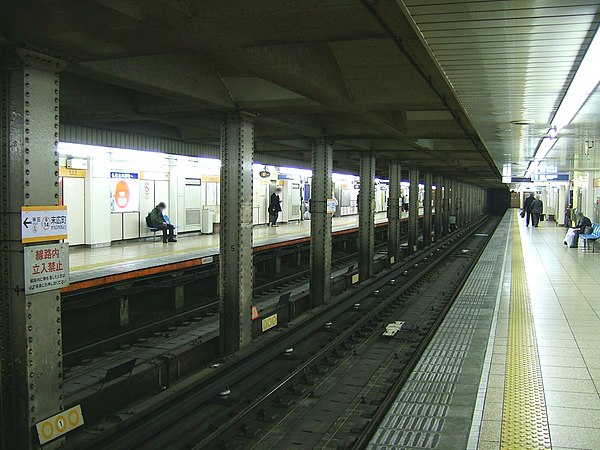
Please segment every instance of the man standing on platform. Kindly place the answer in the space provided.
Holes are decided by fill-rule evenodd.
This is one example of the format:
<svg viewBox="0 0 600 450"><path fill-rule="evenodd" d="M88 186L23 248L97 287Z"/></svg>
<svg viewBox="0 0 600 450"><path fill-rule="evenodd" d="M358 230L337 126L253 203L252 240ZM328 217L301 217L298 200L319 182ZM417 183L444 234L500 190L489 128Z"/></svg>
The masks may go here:
<svg viewBox="0 0 600 450"><path fill-rule="evenodd" d="M530 222L531 216L531 208L532 204L535 199L534 193L533 192L525 199L524 204L523 212L526 218L526 226L528 227Z"/></svg>
<svg viewBox="0 0 600 450"><path fill-rule="evenodd" d="M543 212L543 203L540 199L538 195L531 203L530 211L531 211L532 220L532 224L534 227L538 227L539 221L541 216Z"/></svg>
<svg viewBox="0 0 600 450"><path fill-rule="evenodd" d="M279 212L283 211L282 210L281 205L281 201L279 195L282 191L280 187L277 187L270 197L270 202L268 211L270 216L270 226L277 227L277 223Z"/></svg>

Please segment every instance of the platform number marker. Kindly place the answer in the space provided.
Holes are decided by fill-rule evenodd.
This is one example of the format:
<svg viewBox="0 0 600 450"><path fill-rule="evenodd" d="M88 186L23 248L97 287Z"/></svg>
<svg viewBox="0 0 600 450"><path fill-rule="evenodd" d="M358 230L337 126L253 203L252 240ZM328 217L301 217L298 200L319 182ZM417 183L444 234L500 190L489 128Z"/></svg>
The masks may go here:
<svg viewBox="0 0 600 450"><path fill-rule="evenodd" d="M267 317L262 320L262 331L264 332L276 326L277 326L277 318L278 318L277 314L273 314L273 315Z"/></svg>
<svg viewBox="0 0 600 450"><path fill-rule="evenodd" d="M44 444L55 439L76 428L84 424L84 421L80 405L77 405L67 410L59 413L36 424L36 427L40 444Z"/></svg>

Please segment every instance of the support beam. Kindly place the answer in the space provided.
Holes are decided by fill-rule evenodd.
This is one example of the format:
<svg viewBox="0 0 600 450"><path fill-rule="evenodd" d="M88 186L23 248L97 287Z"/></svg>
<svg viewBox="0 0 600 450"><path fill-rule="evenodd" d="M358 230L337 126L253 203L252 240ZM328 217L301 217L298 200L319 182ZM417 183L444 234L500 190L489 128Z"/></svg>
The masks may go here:
<svg viewBox="0 0 600 450"><path fill-rule="evenodd" d="M424 172L424 197L423 204L424 208L423 221L423 246L426 247L431 244L432 222L432 174L429 170Z"/></svg>
<svg viewBox="0 0 600 450"><path fill-rule="evenodd" d="M331 198L333 187L332 179L333 149L331 142L323 137L314 140L312 148L311 160L312 166L312 179L310 209L311 217L310 272L310 304L311 308L328 303L331 296L331 267L332 245L332 215L327 213L327 199Z"/></svg>
<svg viewBox="0 0 600 450"><path fill-rule="evenodd" d="M375 188L374 184L375 172L375 157L373 152L365 152L361 154L360 165L359 220L358 245L359 251L359 277L360 281L364 281L373 275L374 243L374 202Z"/></svg>
<svg viewBox="0 0 600 450"><path fill-rule="evenodd" d="M121 329L122 328L129 326L130 322L130 317L129 300L128 296L121 296L116 301L116 310L118 325Z"/></svg>
<svg viewBox="0 0 600 450"><path fill-rule="evenodd" d="M64 67L63 62L39 53L19 49L3 59L0 74L1 111L0 196L0 224L1 242L0 277L2 286L0 300L1 397L2 407L1 427L3 431L0 448L27 450L39 447L35 430L36 423L63 410L61 298L59 289L27 294L23 288L26 282L24 255L30 244L21 244L21 206L39 206L58 205L59 195L57 146L59 139L59 84L60 72ZM64 445L64 439L57 439L49 448Z"/></svg>
<svg viewBox="0 0 600 450"><path fill-rule="evenodd" d="M419 173L417 168L410 168L409 175L409 181L410 185L409 190L409 206L408 241L408 255L417 251L418 237L418 224L419 202L418 198L419 194Z"/></svg>
<svg viewBox="0 0 600 450"><path fill-rule="evenodd" d="M400 230L400 212L401 166L398 161L391 161L389 164L389 191L387 215L388 219L388 263L393 264L399 260Z"/></svg>
<svg viewBox="0 0 600 450"><path fill-rule="evenodd" d="M183 309L185 305L185 286L183 285L179 285L174 288L174 307L175 311L179 311Z"/></svg>
<svg viewBox="0 0 600 450"><path fill-rule="evenodd" d="M443 235L447 235L450 231L449 216L450 218L450 203L451 205L450 198L451 198L450 193L450 187L451 183L448 178L443 178L444 197L443 202Z"/></svg>
<svg viewBox="0 0 600 450"><path fill-rule="evenodd" d="M220 302L220 342L222 355L229 355L251 343L251 312L254 271L253 266L252 229L253 174L252 169L254 142L254 131L253 116L243 112L225 113L222 124L221 143L220 254L219 292Z"/></svg>
<svg viewBox="0 0 600 450"><path fill-rule="evenodd" d="M435 181L436 187L434 203L435 203L434 230L435 236L435 240L438 241L442 238L443 220L443 179L441 176L437 176Z"/></svg>
<svg viewBox="0 0 600 450"><path fill-rule="evenodd" d="M462 197L463 195L463 185L460 181L456 181L455 188L456 192L455 193L456 206L457 228L463 225L464 218Z"/></svg>

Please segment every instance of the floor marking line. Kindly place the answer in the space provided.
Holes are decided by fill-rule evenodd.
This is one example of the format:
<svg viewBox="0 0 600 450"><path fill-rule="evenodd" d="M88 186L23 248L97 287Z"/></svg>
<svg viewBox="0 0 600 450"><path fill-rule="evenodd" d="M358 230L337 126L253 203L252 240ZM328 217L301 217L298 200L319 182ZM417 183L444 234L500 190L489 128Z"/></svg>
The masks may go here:
<svg viewBox="0 0 600 450"><path fill-rule="evenodd" d="M511 274L511 299L509 311L509 326L501 439L501 449L546 449L551 448L550 435L541 369L536 338L535 328L526 276L525 265L517 217L513 214L513 236Z"/></svg>

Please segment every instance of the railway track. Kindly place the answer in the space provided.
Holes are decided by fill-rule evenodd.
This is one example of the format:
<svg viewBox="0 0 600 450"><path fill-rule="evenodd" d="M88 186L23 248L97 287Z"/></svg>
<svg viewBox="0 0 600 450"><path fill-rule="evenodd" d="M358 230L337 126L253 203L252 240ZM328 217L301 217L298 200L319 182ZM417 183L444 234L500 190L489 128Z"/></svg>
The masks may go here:
<svg viewBox="0 0 600 450"><path fill-rule="evenodd" d="M164 332L183 323L195 322L205 317L217 314L219 309L219 302L216 300L197 307L161 318L150 323L141 324L124 330L117 331L110 336L97 339L90 342L78 343L73 347L67 348L64 357L65 367L73 366L86 358L92 358L105 352L109 352L123 345L127 345L136 341L153 335L157 333ZM259 301L263 297L295 288L302 284L307 284L310 276L310 270L304 269L289 275L281 277L271 282L258 284L254 289L253 293L255 301ZM338 257L333 261L332 266L333 271L349 267L357 262L357 252L352 253ZM383 250L387 244L383 243L375 246L376 251ZM215 268L215 277L218 272Z"/></svg>
<svg viewBox="0 0 600 450"><path fill-rule="evenodd" d="M266 344L243 357L213 368L214 374L189 385L145 412L93 439L80 448L210 449L217 448L285 448L296 445L315 446L319 448L350 448L362 446L384 408L377 408L401 386L434 333L486 243L474 233L482 230L490 234L496 224L492 219L481 220L408 259L335 303L314 311L311 318L282 333L272 332ZM381 339L381 333L387 323L401 319L405 325L396 339ZM322 407L320 426L314 422L316 406ZM326 407L334 404L343 405L340 411ZM349 386L349 392L339 392L339 386Z"/></svg>

